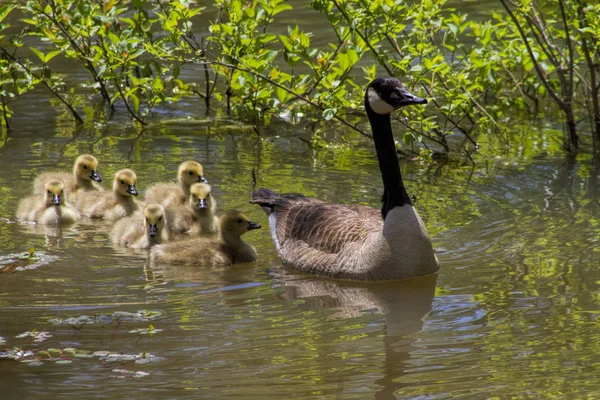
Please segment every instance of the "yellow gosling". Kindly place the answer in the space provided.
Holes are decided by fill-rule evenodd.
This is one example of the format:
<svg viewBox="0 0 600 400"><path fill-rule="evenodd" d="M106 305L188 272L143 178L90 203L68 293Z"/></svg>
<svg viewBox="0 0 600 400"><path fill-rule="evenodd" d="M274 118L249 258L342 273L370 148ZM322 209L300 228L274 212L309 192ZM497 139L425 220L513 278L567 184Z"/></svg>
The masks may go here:
<svg viewBox="0 0 600 400"><path fill-rule="evenodd" d="M190 187L195 183L208 183L203 174L203 169L202 165L195 161L186 161L180 164L177 177L178 183L166 182L161 182L154 185L147 189L145 196L146 203L150 204L153 203L160 204L166 209L172 206L184 205L190 194Z"/></svg>
<svg viewBox="0 0 600 400"><path fill-rule="evenodd" d="M115 245L133 248L148 248L154 245L167 242L169 238L168 229L168 222L163 207L157 204L150 204L145 207L143 212L138 212L131 216L120 219L115 225L110 234L112 240Z"/></svg>
<svg viewBox="0 0 600 400"><path fill-rule="evenodd" d="M62 182L65 188L65 192L70 195L71 200L73 200L72 195L80 191L101 191L103 189L99 183L103 180L98 172L98 161L94 156L87 154L83 154L77 158L74 165L72 174L58 171L42 173L34 180L34 194L42 194L45 190L45 183L51 180L57 180Z"/></svg>
<svg viewBox="0 0 600 400"><path fill-rule="evenodd" d="M93 192L83 192L77 197L76 208L84 215L91 218L103 218L109 220L116 220L133 214L141 208L139 204L134 197L138 195L136 187L136 175L131 169L123 169L116 172L113 184L113 191Z"/></svg>
<svg viewBox="0 0 600 400"><path fill-rule="evenodd" d="M259 224L249 221L246 215L239 211L229 211L220 217L219 228L219 239L214 239L202 237L156 246L151 249L151 262L156 263L219 266L227 266L237 263L256 261L257 255L254 247L242 240L241 236L251 230L261 228Z"/></svg>
<svg viewBox="0 0 600 400"><path fill-rule="evenodd" d="M197 183L191 186L187 204L178 206L173 206L166 210L170 221L170 230L174 232L207 233L214 233L218 231L219 226L218 224L219 220L216 214L217 203L211 193L211 186L204 183Z"/></svg>
<svg viewBox="0 0 600 400"><path fill-rule="evenodd" d="M40 224L67 224L75 222L80 218L79 212L66 202L65 188L63 182L56 180L51 180L45 183L43 196L40 194L23 199L19 204L17 213L17 217L27 221L34 221Z"/></svg>

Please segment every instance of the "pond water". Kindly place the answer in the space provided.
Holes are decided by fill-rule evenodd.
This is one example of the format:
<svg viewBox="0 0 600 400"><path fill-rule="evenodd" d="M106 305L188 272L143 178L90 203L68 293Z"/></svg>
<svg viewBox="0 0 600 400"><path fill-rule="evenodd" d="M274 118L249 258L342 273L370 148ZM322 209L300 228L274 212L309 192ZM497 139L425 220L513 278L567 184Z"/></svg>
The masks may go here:
<svg viewBox="0 0 600 400"><path fill-rule="evenodd" d="M194 158L203 164L221 211L237 207L266 228L267 218L259 208L248 204L255 176L258 185L281 191L300 192L332 202L352 202L378 207L382 189L372 142L348 135L351 147L343 152L313 151L297 137L310 137L310 133L281 122L262 130L259 138L251 128L225 119L200 119L197 102L190 101L163 108L142 134L131 125L122 109L109 122L76 130L67 114L57 113L42 90L18 101L10 133L0 137L0 264L10 255L35 249L34 260L23 260L0 275L0 383L3 399L84 399L236 398L279 399L283 397L341 399L540 397L599 396L600 342L599 177L600 167L588 161L546 156L534 159L489 157L474 167L469 164L402 162L402 169L410 191L431 234L442 267L437 275L401 282L375 283L343 282L296 274L281 265L267 229L252 231L244 237L258 249L259 261L225 269L148 267L146 251L130 251L113 247L108 239L109 222L88 221L59 229L20 223L14 217L18 201L29 193L35 175L53 168L69 170L78 153L91 153L98 157L106 188L116 170L127 167L137 172L140 192L153 182L173 179L179 161Z"/></svg>

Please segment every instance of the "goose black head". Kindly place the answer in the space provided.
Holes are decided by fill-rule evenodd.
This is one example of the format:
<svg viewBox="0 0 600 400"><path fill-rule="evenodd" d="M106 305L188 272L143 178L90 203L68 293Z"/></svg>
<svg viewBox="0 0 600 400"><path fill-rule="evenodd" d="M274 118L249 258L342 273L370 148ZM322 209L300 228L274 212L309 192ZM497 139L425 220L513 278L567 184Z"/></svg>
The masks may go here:
<svg viewBox="0 0 600 400"><path fill-rule="evenodd" d="M365 108L372 111L377 114L382 115L389 114L401 107L409 105L422 104L426 104L427 100L419 97L413 94L406 89L398 79L391 77L380 77L373 80L369 85L365 94Z"/></svg>

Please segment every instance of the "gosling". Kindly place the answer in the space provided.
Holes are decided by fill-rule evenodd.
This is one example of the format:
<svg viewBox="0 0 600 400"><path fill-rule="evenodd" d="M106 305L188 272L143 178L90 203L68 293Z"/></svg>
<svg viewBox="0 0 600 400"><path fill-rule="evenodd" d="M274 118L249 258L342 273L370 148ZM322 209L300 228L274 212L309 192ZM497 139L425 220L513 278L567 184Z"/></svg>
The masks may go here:
<svg viewBox="0 0 600 400"><path fill-rule="evenodd" d="M44 186L44 195L43 199L40 194L23 199L18 206L17 217L26 221L33 221L42 224L54 225L75 223L80 217L79 212L66 202L65 187L63 183L59 180L54 179L46 182Z"/></svg>
<svg viewBox="0 0 600 400"><path fill-rule="evenodd" d="M70 195L71 200L76 193L83 191L100 191L104 189L99 184L102 180L98 170L98 161L94 156L87 154L83 154L77 158L74 165L72 174L65 172L53 171L55 172L46 172L39 175L34 182L34 194L42 194L45 190L45 183L51 180L57 180L62 182L65 188L65 192Z"/></svg>
<svg viewBox="0 0 600 400"><path fill-rule="evenodd" d="M170 221L170 231L177 232L204 233L206 234L217 232L219 227L218 223L219 219L216 215L216 201L211 194L211 186L204 183L196 183L191 186L187 204L178 206L172 206L167 209L167 213Z"/></svg>
<svg viewBox="0 0 600 400"><path fill-rule="evenodd" d="M169 238L168 229L168 222L163 207L157 204L150 204L145 207L142 213L138 212L131 216L123 218L116 223L110 234L112 240L115 245L126 247L143 249L148 248L154 245L167 242Z"/></svg>
<svg viewBox="0 0 600 400"><path fill-rule="evenodd" d="M177 178L179 183L165 182L158 183L147 189L145 196L146 204L154 203L162 205L166 209L172 206L180 205L184 205L190 195L191 186L195 183L208 183L203 174L203 169L202 165L194 161L185 161L179 165Z"/></svg>
<svg viewBox="0 0 600 400"><path fill-rule="evenodd" d="M237 263L256 261L257 257L255 248L242 240L241 236L248 231L261 228L259 224L249 221L246 215L239 211L229 211L220 217L219 227L220 233L218 239L202 238L194 238L183 241L154 246L151 251L150 258L152 263L158 263L212 266L216 267L227 266Z"/></svg>
<svg viewBox="0 0 600 400"><path fill-rule="evenodd" d="M76 207L82 214L90 218L103 218L107 220L116 220L133 214L140 209L139 203L133 197L138 195L136 187L136 175L131 169L123 169L116 172L113 184L113 191L93 192L83 192L77 197Z"/></svg>

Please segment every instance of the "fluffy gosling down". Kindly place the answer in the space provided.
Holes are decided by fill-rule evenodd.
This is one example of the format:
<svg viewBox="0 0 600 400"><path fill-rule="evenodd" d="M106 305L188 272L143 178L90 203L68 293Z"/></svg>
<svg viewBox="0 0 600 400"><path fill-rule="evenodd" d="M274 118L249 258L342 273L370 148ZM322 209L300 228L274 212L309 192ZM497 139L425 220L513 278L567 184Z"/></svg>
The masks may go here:
<svg viewBox="0 0 600 400"><path fill-rule="evenodd" d="M196 183L191 186L187 204L167 208L170 223L169 226L171 231L176 232L209 233L217 232L219 227L218 224L219 220L216 215L216 201L211 194L211 189L210 185L203 183Z"/></svg>
<svg viewBox="0 0 600 400"><path fill-rule="evenodd" d="M98 161L94 156L87 154L83 154L77 158L74 165L72 174L58 171L42 173L34 180L34 194L44 194L46 181L57 180L62 182L65 188L65 192L70 195L79 191L96 191L103 190L99 184L102 180L98 170Z"/></svg>
<svg viewBox="0 0 600 400"><path fill-rule="evenodd" d="M114 220L128 216L133 214L140 209L139 204L134 198L138 193L136 187L136 175L131 169L123 169L116 172L113 184L113 191L93 192L83 192L77 197L76 208L84 215L91 218L103 218L109 220Z"/></svg>
<svg viewBox="0 0 600 400"><path fill-rule="evenodd" d="M262 228L259 224L249 221L246 215L239 211L229 211L220 217L219 228L219 239L197 238L162 245L154 246L151 251L151 262L158 263L215 266L228 266L236 263L256 261L257 257L254 247L242 240L241 236L251 230Z"/></svg>
<svg viewBox="0 0 600 400"><path fill-rule="evenodd" d="M163 207L157 204L151 204L146 206L142 213L138 212L131 216L119 220L115 225L111 232L111 239L115 245L133 248L148 248L154 245L167 242L169 238L168 231L168 222Z"/></svg>
<svg viewBox="0 0 600 400"><path fill-rule="evenodd" d="M33 221L42 224L67 224L75 222L80 218L79 212L70 206L66 201L65 188L63 182L56 180L51 180L45 183L43 196L40 194L23 199L19 204L17 212L17 217L27 221Z"/></svg>
<svg viewBox="0 0 600 400"><path fill-rule="evenodd" d="M185 205L190 193L191 186L195 183L208 183L203 174L204 174L202 165L195 161L186 161L180 164L177 177L178 183L166 182L158 183L148 188L145 195L145 199L148 204L153 203L162 205L165 209L172 206L181 205Z"/></svg>

